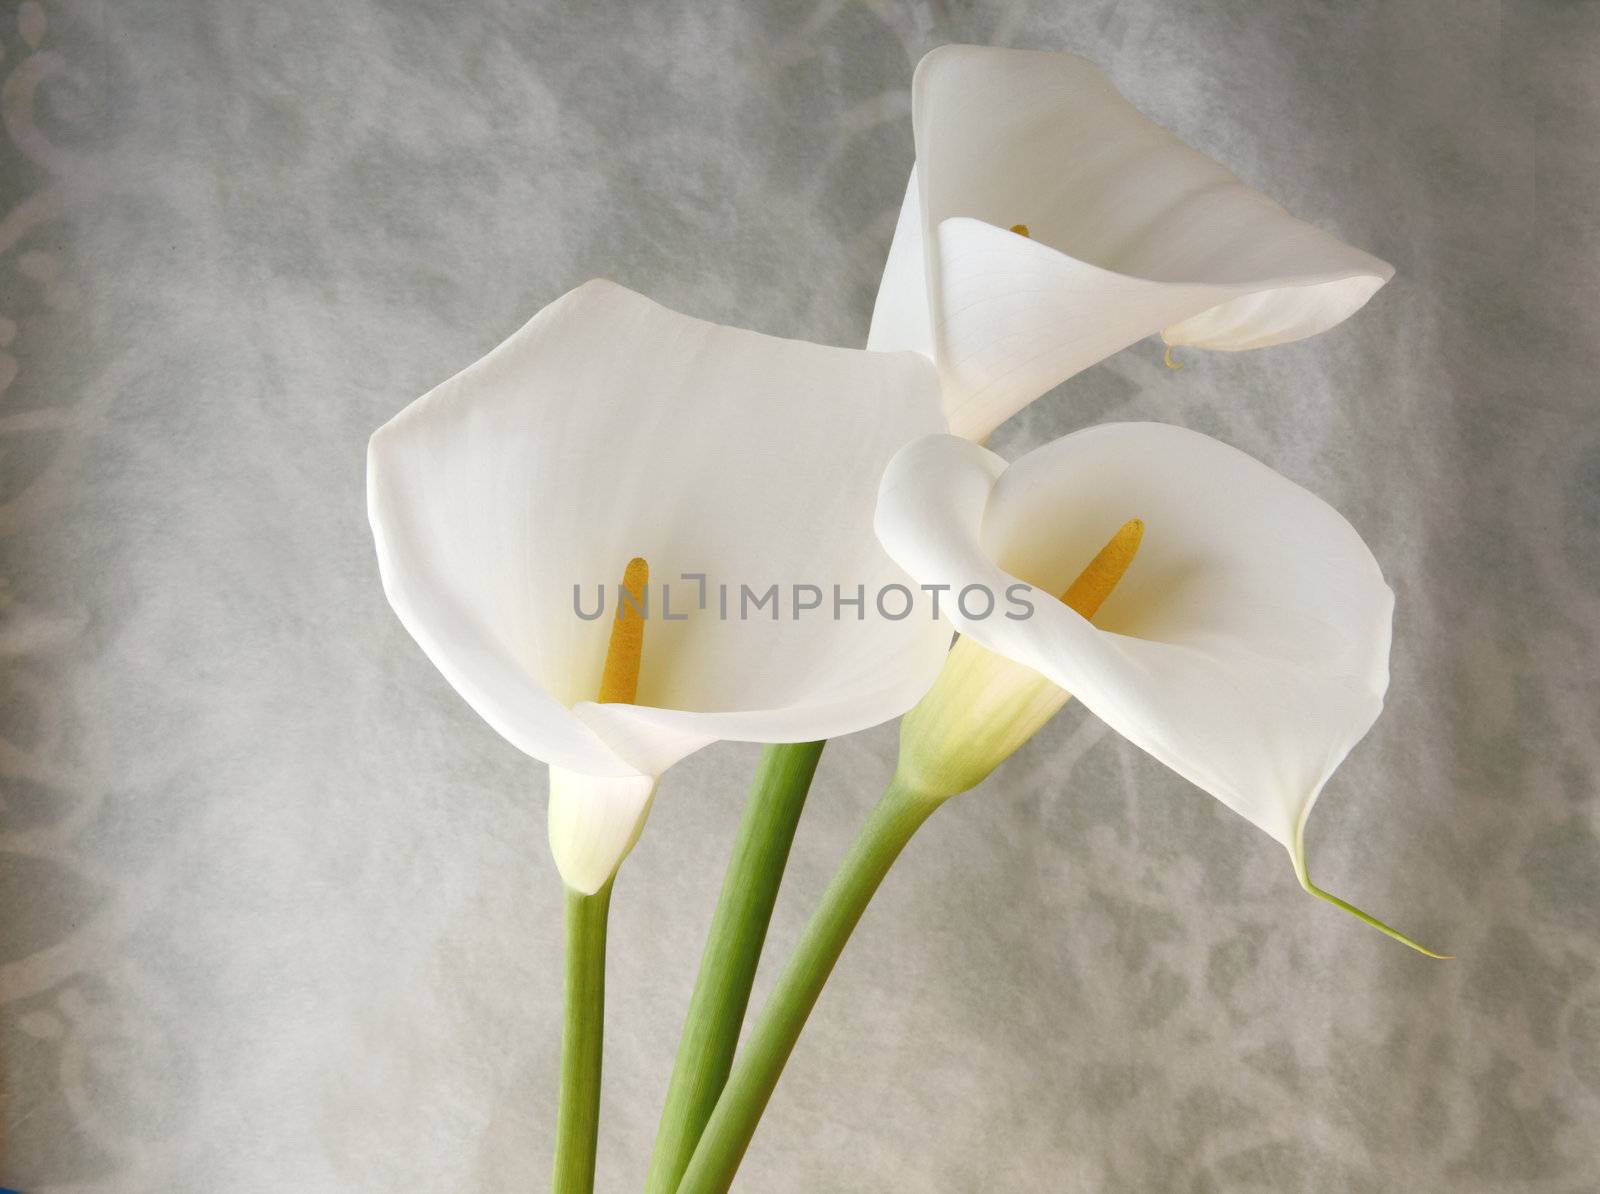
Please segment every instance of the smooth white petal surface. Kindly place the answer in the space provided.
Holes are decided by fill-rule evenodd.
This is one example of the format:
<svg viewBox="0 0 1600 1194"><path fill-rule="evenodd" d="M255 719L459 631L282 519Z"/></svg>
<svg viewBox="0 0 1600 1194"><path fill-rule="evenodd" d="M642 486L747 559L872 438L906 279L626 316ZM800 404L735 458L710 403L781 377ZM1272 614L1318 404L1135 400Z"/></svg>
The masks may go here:
<svg viewBox="0 0 1600 1194"><path fill-rule="evenodd" d="M1033 668L1083 702L1110 726L1273 836L1299 859L1299 828L1328 777L1377 717L1387 685L1392 595L1358 533L1330 506L1253 459L1204 435L1160 424L1115 424L1088 429L1036 450L1009 467L980 446L951 436L932 436L901 451L884 476L877 517L878 532L890 554L923 584L988 585L999 595L1019 579L1034 586L1032 618L967 619L953 603L945 603L958 629L985 647ZM1060 602L1058 595L1124 522L1142 518L1145 536L1133 564L1091 624Z"/></svg>
<svg viewBox="0 0 1600 1194"><path fill-rule="evenodd" d="M369 449L368 502L386 592L403 623L462 696L511 743L558 767L591 776L652 776L711 740L802 741L853 731L896 716L915 701L937 671L949 631L923 617L888 622L868 602L864 617L792 616L791 585L874 587L907 579L879 547L871 527L877 480L895 449L942 425L935 372L921 356L832 349L715 325L680 315L609 282L591 282L556 301L483 359L420 399L375 434ZM600 585L612 596L626 564L636 554L651 564L651 598L636 705L595 705L611 618L585 621L574 613L574 585L591 613ZM781 586L781 616L738 617L739 586ZM720 583L732 585L732 617L716 617ZM705 573L709 610L698 609L699 584L682 573ZM661 606L661 583L671 583L671 619Z"/></svg>
<svg viewBox="0 0 1600 1194"><path fill-rule="evenodd" d="M1091 63L1071 55L946 45L921 60L913 84L917 165L883 282L869 344L875 348L916 348L919 335L933 340L952 431L976 440L1057 383L1138 339L1163 329L1168 343L1239 351L1291 341L1328 329L1360 308L1393 273L1391 266L1302 222L1138 113ZM925 251L922 276L903 265L916 240ZM920 301L930 313L924 334L909 314ZM1028 239L1007 231L1016 223L1029 226Z"/></svg>
<svg viewBox="0 0 1600 1194"><path fill-rule="evenodd" d="M912 351L934 360L937 354L927 287L927 267L918 171L913 167L876 298L868 334L867 349L874 351Z"/></svg>
<svg viewBox="0 0 1600 1194"><path fill-rule="evenodd" d="M647 818L654 795L657 780L649 776L591 776L552 765L549 770L548 838L556 866L566 886L583 894L592 895L604 885L637 842Z"/></svg>

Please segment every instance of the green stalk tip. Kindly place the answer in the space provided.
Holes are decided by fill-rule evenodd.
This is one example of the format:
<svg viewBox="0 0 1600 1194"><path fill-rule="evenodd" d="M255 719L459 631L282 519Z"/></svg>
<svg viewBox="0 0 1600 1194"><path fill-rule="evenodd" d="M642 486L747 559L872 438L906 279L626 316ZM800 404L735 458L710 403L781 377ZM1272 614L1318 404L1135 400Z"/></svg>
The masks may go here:
<svg viewBox="0 0 1600 1194"><path fill-rule="evenodd" d="M1426 956L1438 960L1455 960L1455 955L1446 955L1427 948L1415 940L1346 901L1316 886L1311 880L1302 848L1295 857L1295 868L1297 877L1302 887L1309 893L1348 913L1393 939Z"/></svg>

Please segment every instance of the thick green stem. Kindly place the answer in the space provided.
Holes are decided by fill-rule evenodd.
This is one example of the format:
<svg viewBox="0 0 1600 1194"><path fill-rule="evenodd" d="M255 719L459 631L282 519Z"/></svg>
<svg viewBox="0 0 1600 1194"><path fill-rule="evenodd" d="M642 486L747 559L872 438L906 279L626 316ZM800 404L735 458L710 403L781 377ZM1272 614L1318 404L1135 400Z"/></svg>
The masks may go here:
<svg viewBox="0 0 1600 1194"><path fill-rule="evenodd" d="M888 871L911 837L942 800L907 788L896 782L880 798L826 891L740 1053L676 1194L721 1194L728 1189L786 1063L816 1001L855 926Z"/></svg>
<svg viewBox="0 0 1600 1194"><path fill-rule="evenodd" d="M561 1074L552 1183L553 1194L591 1194L594 1183L601 1083L607 918L612 887L612 879L589 897L571 889L566 890L565 1012L563 1029Z"/></svg>
<svg viewBox="0 0 1600 1194"><path fill-rule="evenodd" d="M752 784L706 943L667 1094L646 1184L646 1194L673 1194L729 1075L767 930L790 850L824 742L767 746Z"/></svg>

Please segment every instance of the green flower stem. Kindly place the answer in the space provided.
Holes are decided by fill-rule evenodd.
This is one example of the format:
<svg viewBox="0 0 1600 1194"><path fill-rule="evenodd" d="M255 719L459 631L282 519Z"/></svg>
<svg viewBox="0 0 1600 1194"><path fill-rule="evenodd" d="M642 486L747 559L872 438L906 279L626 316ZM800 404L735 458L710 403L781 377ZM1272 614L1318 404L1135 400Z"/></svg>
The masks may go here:
<svg viewBox="0 0 1600 1194"><path fill-rule="evenodd" d="M646 1184L646 1194L671 1194L675 1191L729 1074L781 879L824 742L767 746L752 784L707 939L667 1094Z"/></svg>
<svg viewBox="0 0 1600 1194"><path fill-rule="evenodd" d="M561 1072L552 1185L553 1194L590 1194L594 1184L602 1063L605 963L607 922L613 878L591 896L567 888L565 910L565 1001Z"/></svg>
<svg viewBox="0 0 1600 1194"><path fill-rule="evenodd" d="M720 1194L727 1191L800 1033L846 943L887 872L915 832L944 800L908 787L896 779L880 798L826 891L740 1053L676 1194Z"/></svg>

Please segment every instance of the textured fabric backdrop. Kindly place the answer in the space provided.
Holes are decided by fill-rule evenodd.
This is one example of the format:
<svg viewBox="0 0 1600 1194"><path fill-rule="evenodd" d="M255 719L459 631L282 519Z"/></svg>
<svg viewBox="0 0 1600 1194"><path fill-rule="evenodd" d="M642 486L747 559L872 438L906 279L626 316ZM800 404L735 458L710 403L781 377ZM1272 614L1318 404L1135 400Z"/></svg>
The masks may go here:
<svg viewBox="0 0 1600 1194"><path fill-rule="evenodd" d="M1545 3L720 3L28 2L0 9L4 194L0 214L0 1022L6 1184L57 1193L527 1191L546 1184L559 1039L560 886L545 848L543 771L484 726L428 664L383 602L364 513L363 461L369 431L578 282L604 274L693 315L835 344L860 344L911 157L908 80L923 51L949 40L1072 50L1095 59L1143 110L1300 214L1397 264L1399 276L1353 321L1311 342L1240 356L1189 354L1176 374L1147 341L1072 380L1002 428L992 445L1007 457L1097 419L1165 419L1221 436L1333 502L1370 542L1399 596L1388 710L1332 783L1311 822L1310 851L1321 883L1462 958L1425 960L1299 892L1281 848L1072 706L982 788L935 817L889 880L821 1002L745 1164L744 1191L1592 1192L1600 1187L1600 915L1594 782L1600 767L1600 455L1596 189L1600 182L1600 5ZM757 748L721 744L673 769L614 899L600 1187L639 1187L702 936ZM798 841L767 955L782 958L894 758L895 732L885 727L829 746Z"/></svg>

